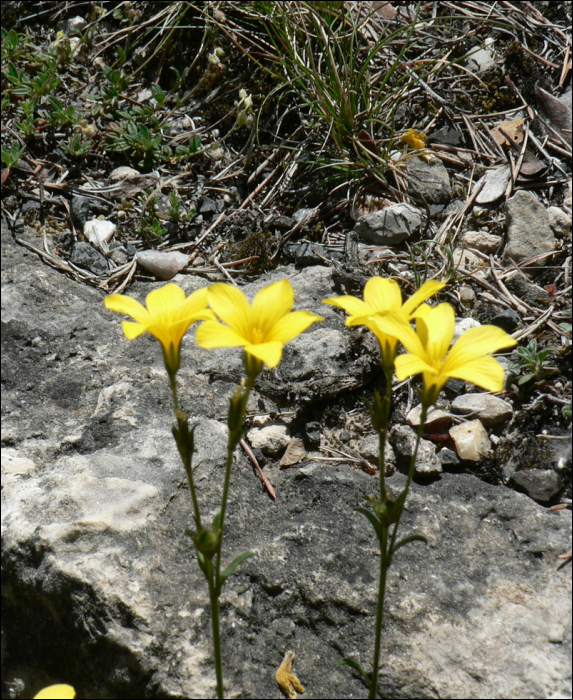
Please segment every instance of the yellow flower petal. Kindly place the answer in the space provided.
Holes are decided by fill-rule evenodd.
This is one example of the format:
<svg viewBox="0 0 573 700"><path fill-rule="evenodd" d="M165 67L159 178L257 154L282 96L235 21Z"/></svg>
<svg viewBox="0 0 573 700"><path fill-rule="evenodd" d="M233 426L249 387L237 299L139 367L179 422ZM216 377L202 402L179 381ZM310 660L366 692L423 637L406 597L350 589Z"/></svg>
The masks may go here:
<svg viewBox="0 0 573 700"><path fill-rule="evenodd" d="M177 285L173 283L169 283L158 289L150 292L146 298L146 306L148 311L151 316L157 316L166 318L170 317L174 310L180 309L185 300L185 292Z"/></svg>
<svg viewBox="0 0 573 700"><path fill-rule="evenodd" d="M266 337L267 341L278 341L284 344L292 340L308 328L312 323L325 320L324 318L307 311L296 311L288 314L278 320Z"/></svg>
<svg viewBox="0 0 573 700"><path fill-rule="evenodd" d="M394 312L389 312L382 315L373 316L370 321L377 327L380 332L397 338L408 351L413 354L421 357L425 357L425 350L421 342L419 337L402 315Z"/></svg>
<svg viewBox="0 0 573 700"><path fill-rule="evenodd" d="M465 332L454 344L449 354L444 367L444 371L449 373L456 368L482 356L491 354L501 349L513 347L518 343L500 328L492 325L486 325L476 328L472 328Z"/></svg>
<svg viewBox="0 0 573 700"><path fill-rule="evenodd" d="M131 340L137 338L148 330L146 326L141 323L137 323L126 321L122 321L122 327L125 335L127 339Z"/></svg>
<svg viewBox="0 0 573 700"><path fill-rule="evenodd" d="M487 390L493 392L498 392L503 390L504 382L504 370L498 361L494 357L487 356L471 360L447 372L447 376L470 382Z"/></svg>
<svg viewBox="0 0 573 700"><path fill-rule="evenodd" d="M34 700L38 699L41 700L63 700L72 699L76 697L75 689L71 686L66 684L57 684L42 689L34 696Z"/></svg>
<svg viewBox="0 0 573 700"><path fill-rule="evenodd" d="M398 356L395 361L395 369L397 378L401 381L411 376L419 373L426 372L433 375L437 374L436 370L429 365L422 359L419 356L411 354L404 354Z"/></svg>
<svg viewBox="0 0 573 700"><path fill-rule="evenodd" d="M251 338L251 308L245 296L240 290L229 284L218 283L210 286L208 289L208 295L209 305L218 317L222 321L233 329L237 334L246 339Z"/></svg>
<svg viewBox="0 0 573 700"><path fill-rule="evenodd" d="M253 327L257 328L261 333L263 338L267 339L267 337L275 325L282 318L291 311L294 301L294 292L292 287L287 278L270 285L258 292L253 301L251 320Z"/></svg>
<svg viewBox="0 0 573 700"><path fill-rule="evenodd" d="M268 367L272 368L278 365L282 357L283 343L278 341L270 342L248 345L244 347L246 352L263 361Z"/></svg>
<svg viewBox="0 0 573 700"><path fill-rule="evenodd" d="M366 284L364 290L364 303L371 309L371 313L378 313L388 311L399 311L402 306L402 296L400 288L397 282L392 279L377 277L372 277Z"/></svg>
<svg viewBox="0 0 573 700"><path fill-rule="evenodd" d="M416 308L431 296L435 294L446 286L444 283L433 280L428 280L410 297L406 301L403 305L401 310L403 315L410 317Z"/></svg>
<svg viewBox="0 0 573 700"><path fill-rule="evenodd" d="M366 316L371 315L372 311L365 302L353 296L346 295L338 297L323 300L322 303L336 306L344 310L352 316Z"/></svg>
<svg viewBox="0 0 573 700"><path fill-rule="evenodd" d="M249 338L245 338L229 327L214 321L206 321L198 327L196 334L196 341L199 346L208 349L224 347L242 347L247 345L251 342Z"/></svg>
<svg viewBox="0 0 573 700"><path fill-rule="evenodd" d="M114 294L105 297L104 304L108 310L125 314L130 316L140 323L145 323L149 322L150 316L148 311L140 302L133 298L125 295L118 294Z"/></svg>
<svg viewBox="0 0 573 700"><path fill-rule="evenodd" d="M430 365L435 366L442 362L449 348L454 334L455 318L455 313L453 308L450 304L442 303L432 308L430 313L426 319L420 319L419 321L427 330L427 339L425 343L423 337L421 342L425 345L427 361Z"/></svg>

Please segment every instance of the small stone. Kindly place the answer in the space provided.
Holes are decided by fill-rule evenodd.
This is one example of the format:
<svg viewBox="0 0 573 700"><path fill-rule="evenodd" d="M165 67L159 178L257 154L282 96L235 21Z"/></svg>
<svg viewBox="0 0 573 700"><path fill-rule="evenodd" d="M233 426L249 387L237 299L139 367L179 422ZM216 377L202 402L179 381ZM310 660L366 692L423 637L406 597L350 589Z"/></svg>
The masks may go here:
<svg viewBox="0 0 573 700"><path fill-rule="evenodd" d="M108 264L106 258L89 243L85 242L78 242L73 245L70 262L77 266L88 270L97 275L103 275L107 273L108 269Z"/></svg>
<svg viewBox="0 0 573 700"><path fill-rule="evenodd" d="M379 438L377 434L373 434L360 438L356 443L355 448L362 457L376 467L379 465ZM386 470L386 476L394 472L396 460L393 448L387 440L385 444L384 454Z"/></svg>
<svg viewBox="0 0 573 700"><path fill-rule="evenodd" d="M312 214L313 210L308 208L301 208L294 213L292 217L297 224L304 220L308 216ZM313 220L310 217L307 223Z"/></svg>
<svg viewBox="0 0 573 700"><path fill-rule="evenodd" d="M522 490L534 500L540 503L548 503L558 496L563 486L563 481L561 477L552 470L531 469L512 473L509 483Z"/></svg>
<svg viewBox="0 0 573 700"><path fill-rule="evenodd" d="M510 403L496 396L486 393L475 393L459 396L451 403L451 412L466 416L470 415L477 418L482 422L483 426L489 427L502 424L508 421L513 415L513 408Z"/></svg>
<svg viewBox="0 0 573 700"><path fill-rule="evenodd" d="M189 261L189 255L184 254L177 251L166 252L154 250L137 252L136 256L137 262L148 271L160 280L170 280L179 272L187 266Z"/></svg>
<svg viewBox="0 0 573 700"><path fill-rule="evenodd" d="M453 378L451 378L445 383L444 390L446 394L450 399L459 395L465 391L465 381Z"/></svg>
<svg viewBox="0 0 573 700"><path fill-rule="evenodd" d="M438 408L433 408L431 407L426 416L425 427L434 429L442 426L446 424L451 424L452 420L451 416L446 412ZM409 412L406 418L406 422L411 426L417 428L420 424L422 405L420 404Z"/></svg>
<svg viewBox="0 0 573 700"><path fill-rule="evenodd" d="M501 242L501 237L482 231L467 231L462 237L462 242L465 247L473 248L487 254L492 254L496 252Z"/></svg>
<svg viewBox="0 0 573 700"><path fill-rule="evenodd" d="M355 225L354 230L362 241L378 245L390 246L398 244L421 230L422 224L422 218L418 209L408 204L396 204L371 213L365 214L358 219Z"/></svg>
<svg viewBox="0 0 573 700"><path fill-rule="evenodd" d="M306 424L305 429L305 441L308 449L319 449L320 445L321 433L321 424L317 421L311 421Z"/></svg>
<svg viewBox="0 0 573 700"><path fill-rule="evenodd" d="M491 447L491 443L484 427L480 420L473 420L451 428L449 433L454 442L458 456L463 460L478 462L489 454Z"/></svg>
<svg viewBox="0 0 573 700"><path fill-rule="evenodd" d="M206 262L204 258L200 256L197 256L193 261L192 265L195 267L200 267L205 266Z"/></svg>
<svg viewBox="0 0 573 700"><path fill-rule="evenodd" d="M405 168L408 175L407 182L408 193L415 199L423 197L428 204L446 204L452 199L452 190L449 175L447 170L439 158L433 158L429 161L421 157L414 157L406 159Z"/></svg>
<svg viewBox="0 0 573 700"><path fill-rule="evenodd" d="M474 291L471 287L466 285L462 285L459 289L459 296L461 301L465 303L470 303L476 300L476 295Z"/></svg>
<svg viewBox="0 0 573 700"><path fill-rule="evenodd" d="M140 172L136 170L131 167L127 166L120 166L112 171L110 174L110 180L115 181L127 179L140 176Z"/></svg>
<svg viewBox="0 0 573 700"><path fill-rule="evenodd" d="M433 443L422 438L419 444L415 468L415 473L419 476L434 476L443 472L442 466L436 454L436 449ZM390 436L394 449L403 462L408 464L413 454L417 437L416 433L410 426L404 425L396 425L392 430Z"/></svg>
<svg viewBox="0 0 573 700"><path fill-rule="evenodd" d="M83 231L84 235L92 245L106 252L108 248L107 244L114 234L117 227L113 222L105 220L93 219L88 221L84 224Z"/></svg>
<svg viewBox="0 0 573 700"><path fill-rule="evenodd" d="M517 327L521 320L520 316L514 309L507 308L498 313L491 319L490 323L502 329L507 333L512 333Z"/></svg>
<svg viewBox="0 0 573 700"><path fill-rule="evenodd" d="M549 224L555 235L562 235L571 229L572 223L572 217L561 209L557 207L549 207L547 210L549 220Z"/></svg>
<svg viewBox="0 0 573 700"><path fill-rule="evenodd" d="M298 463L307 457L307 453L304 447L303 441L299 438L293 438L290 441L284 454L279 463L280 467L287 467Z"/></svg>
<svg viewBox="0 0 573 700"><path fill-rule="evenodd" d="M555 251L557 242L549 224L549 217L547 211L536 196L528 191L518 190L506 203L507 243L505 249L505 256L518 264L540 255ZM537 264L542 265L548 265L548 259L544 258Z"/></svg>
<svg viewBox="0 0 573 700"><path fill-rule="evenodd" d="M501 198L505 193L511 177L511 172L510 167L505 165L487 171L483 176L476 184L474 188L482 187L476 197L476 204L490 204Z"/></svg>
<svg viewBox="0 0 573 700"><path fill-rule="evenodd" d="M204 214L211 214L218 213L217 205L215 201L208 197L204 197L199 208L199 213Z"/></svg>
<svg viewBox="0 0 573 700"><path fill-rule="evenodd" d="M460 465L460 460L457 454L452 450L446 447L444 447L436 454L441 463L443 467L456 467Z"/></svg>
<svg viewBox="0 0 573 700"><path fill-rule="evenodd" d="M339 436L339 440L343 443L348 443L350 439L350 434L347 430L343 430L340 434Z"/></svg>
<svg viewBox="0 0 573 700"><path fill-rule="evenodd" d="M467 270L471 270L484 264L484 261L478 256L470 250L455 248L452 253L453 260L455 265L463 267Z"/></svg>
<svg viewBox="0 0 573 700"><path fill-rule="evenodd" d="M247 436L252 447L260 449L265 454L269 456L277 456L285 451L290 441L290 437L287 434L287 430L286 426L280 425L274 425L261 428L253 428L247 432Z"/></svg>

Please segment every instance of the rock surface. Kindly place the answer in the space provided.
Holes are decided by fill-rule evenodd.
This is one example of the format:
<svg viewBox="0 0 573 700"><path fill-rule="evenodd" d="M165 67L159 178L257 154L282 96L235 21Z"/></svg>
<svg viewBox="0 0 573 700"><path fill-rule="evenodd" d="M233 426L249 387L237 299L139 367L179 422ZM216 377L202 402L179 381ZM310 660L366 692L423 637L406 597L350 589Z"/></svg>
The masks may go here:
<svg viewBox="0 0 573 700"><path fill-rule="evenodd" d="M505 249L505 256L518 264L542 254L554 251L556 247L556 240L549 223L549 217L547 211L536 196L529 191L519 190L506 203L507 243ZM548 264L546 260L539 264Z"/></svg>
<svg viewBox="0 0 573 700"><path fill-rule="evenodd" d="M485 427L489 427L502 424L509 420L513 415L513 408L510 403L500 398L488 393L475 393L471 394L466 394L455 398L451 405L452 412L462 415L478 418Z"/></svg>
<svg viewBox="0 0 573 700"><path fill-rule="evenodd" d="M190 525L190 496L169 427L173 419L169 389L157 341L148 335L129 343L121 333L120 319L104 309L102 292L77 283L41 263L35 255L17 245L2 228L3 509L3 635L9 659L50 670L75 686L82 697L139 698L215 697L208 591L184 531ZM570 511L549 512L524 495L465 474L446 474L429 484L413 483L402 519L401 534L423 533L429 541L400 548L388 577L380 694L386 697L564 697L570 694L571 616L571 567L558 567L558 555L570 549ZM348 465L308 460L287 469L270 471L278 500L268 499L245 457L237 450L231 483L223 564L248 549L256 553L228 580L220 602L226 696L262 698L278 697L274 673L289 648L297 654L296 671L310 697L364 697L364 686L339 661L347 655L369 665L378 573L375 535L355 509L377 488L377 479ZM323 393L362 387L376 364L375 345L363 365L365 334L345 329L343 315L320 304L321 299L338 293L327 268L309 268L298 274L290 267L247 286L247 294L286 274L295 286L296 306L323 314L327 321L285 348L284 366L260 376L251 411L276 396L310 402ZM191 333L185 339L180 377L181 405L198 425L195 471L201 502L211 517L219 504L228 401L242 372L238 350L199 351ZM161 284L137 282L128 292L141 301ZM202 278L186 275L174 279L189 293L206 283ZM395 495L406 483L399 472L386 480Z"/></svg>

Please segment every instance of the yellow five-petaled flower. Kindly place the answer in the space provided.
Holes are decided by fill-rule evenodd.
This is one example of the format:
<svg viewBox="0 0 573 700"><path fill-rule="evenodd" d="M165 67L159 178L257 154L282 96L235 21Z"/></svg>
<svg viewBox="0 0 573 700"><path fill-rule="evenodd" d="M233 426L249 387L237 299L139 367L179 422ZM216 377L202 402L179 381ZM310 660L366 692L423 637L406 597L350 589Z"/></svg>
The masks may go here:
<svg viewBox="0 0 573 700"><path fill-rule="evenodd" d="M136 322L123 321L122 326L126 337L131 340L147 331L158 339L162 346L166 369L170 375L176 374L180 365L180 347L182 339L189 327L196 321L214 319L215 315L207 307L207 288L198 289L186 298L183 290L174 283L170 283L157 290L150 292L146 298L146 307L136 300L128 296L116 294L107 296L104 301L106 309L131 316Z"/></svg>
<svg viewBox="0 0 573 700"><path fill-rule="evenodd" d="M312 323L323 320L321 316L305 311L290 312L294 302L294 292L287 278L263 288L255 297L251 306L242 291L231 285L222 283L211 285L208 289L208 297L209 305L223 323L208 320L197 329L196 343L203 348L243 347L246 354L247 363L251 362L251 372L255 374L262 369L263 362L270 368L277 366L281 359L284 344L292 340L309 327Z"/></svg>
<svg viewBox="0 0 573 700"><path fill-rule="evenodd" d="M402 295L399 285L395 280L378 277L372 277L366 284L364 290L364 301L352 296L347 295L324 300L323 303L340 307L350 314L346 321L346 326L356 326L363 325L369 328L376 336L380 345L383 366L388 369L392 368L397 352L397 337L383 332L373 321L373 317L390 312L396 312L404 318L405 322L409 322L413 315L415 310L420 304L443 288L445 284L434 280L430 280L424 283L406 302L402 303Z"/></svg>
<svg viewBox="0 0 573 700"><path fill-rule="evenodd" d="M396 377L401 380L422 372L424 386L422 400L426 407L434 403L441 389L450 377L473 383L489 391L498 392L504 388L504 370L498 361L489 355L499 350L513 347L518 343L500 328L490 325L469 329L449 348L454 335L455 317L454 310L450 304L443 303L433 307L424 304L415 312L416 322L416 332L401 314L391 313L374 317L373 322L381 333L391 334L400 340L408 352L397 357L395 361Z"/></svg>

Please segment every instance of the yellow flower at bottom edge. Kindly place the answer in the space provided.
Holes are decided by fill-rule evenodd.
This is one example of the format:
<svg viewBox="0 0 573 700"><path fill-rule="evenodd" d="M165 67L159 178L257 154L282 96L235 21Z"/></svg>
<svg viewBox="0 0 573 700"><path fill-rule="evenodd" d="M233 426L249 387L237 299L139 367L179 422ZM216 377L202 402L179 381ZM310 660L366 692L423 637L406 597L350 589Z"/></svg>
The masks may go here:
<svg viewBox="0 0 573 700"><path fill-rule="evenodd" d="M222 283L211 285L208 289L209 305L223 323L208 320L199 327L196 334L196 342L202 348L243 347L248 358L252 357L256 359L255 365L260 370L263 362L271 369L280 363L284 344L294 339L313 323L325 319L307 311L290 312L294 302L294 292L290 283L286 278L264 288L256 295L251 306L243 293L234 286Z"/></svg>
<svg viewBox="0 0 573 700"><path fill-rule="evenodd" d="M499 350L514 347L518 342L497 326L487 325L469 329L449 348L454 335L455 317L454 310L450 304L445 303L432 307L424 304L415 312L416 332L400 314L392 313L375 317L373 322L381 332L394 335L406 347L407 353L397 357L395 361L396 377L401 380L422 372L424 386L422 400L426 406L433 404L442 388L449 378L455 378L470 382L492 392L502 391L504 382L504 370L498 361L488 355Z"/></svg>
<svg viewBox="0 0 573 700"><path fill-rule="evenodd" d="M198 320L215 319L213 312L207 309L207 288L198 289L186 298L185 293L177 284L170 283L149 293L146 298L146 307L132 297L116 294L107 296L104 301L106 309L131 316L136 322L123 321L122 325L125 336L130 340L148 332L158 339L162 346L166 368L171 375L178 371L180 363L180 347L182 339L189 327Z"/></svg>
<svg viewBox="0 0 573 700"><path fill-rule="evenodd" d="M409 322L416 308L447 285L434 280L430 280L424 283L406 302L402 303L402 295L399 285L395 280L382 278L377 276L370 279L366 284L364 290L364 301L352 296L347 295L323 300L323 303L340 307L350 314L346 321L346 326L353 326L364 325L376 335L380 345L383 366L388 368L392 367L397 353L397 338L390 334L385 333L371 320L374 316L392 311L402 315L405 321Z"/></svg>
<svg viewBox="0 0 573 700"><path fill-rule="evenodd" d="M41 700L49 700L47 699L59 700L72 699L76 697L75 689L71 686L66 684L57 684L42 689L39 693L34 696L34 700L38 699Z"/></svg>

